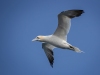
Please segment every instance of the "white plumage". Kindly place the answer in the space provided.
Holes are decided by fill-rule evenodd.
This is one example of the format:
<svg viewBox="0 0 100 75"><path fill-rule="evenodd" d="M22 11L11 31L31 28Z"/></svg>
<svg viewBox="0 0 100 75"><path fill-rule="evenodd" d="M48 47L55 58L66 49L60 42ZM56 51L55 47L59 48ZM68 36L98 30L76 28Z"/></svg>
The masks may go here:
<svg viewBox="0 0 100 75"><path fill-rule="evenodd" d="M84 52L82 51L78 48L73 46L67 42L67 35L69 32L71 24L71 19L75 17L78 17L83 13L85 12L82 10L78 10L74 9L76 10L70 10L64 11L59 14L58 15L58 26L55 32L54 33L54 34L47 36L38 36L34 39L31 41L36 41L45 42L43 43L42 44L42 48L44 49L44 53L45 52L47 57L49 61L51 66L53 67L54 58L53 55L53 49L57 47L60 48L64 49L68 49L79 53Z"/></svg>

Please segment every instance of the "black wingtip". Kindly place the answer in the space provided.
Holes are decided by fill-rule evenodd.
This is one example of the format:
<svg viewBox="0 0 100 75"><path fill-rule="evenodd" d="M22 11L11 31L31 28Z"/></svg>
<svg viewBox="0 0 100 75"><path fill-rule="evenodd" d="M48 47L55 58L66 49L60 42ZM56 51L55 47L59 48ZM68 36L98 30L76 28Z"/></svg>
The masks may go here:
<svg viewBox="0 0 100 75"><path fill-rule="evenodd" d="M69 10L61 12L60 14L62 14L68 16L70 18L72 18L81 16L82 13L84 13L84 10L76 9L72 9L74 10Z"/></svg>
<svg viewBox="0 0 100 75"><path fill-rule="evenodd" d="M81 16L81 14L85 12L83 11L85 10L73 10L73 14L72 14L74 19L74 17L77 17Z"/></svg>
<svg viewBox="0 0 100 75"><path fill-rule="evenodd" d="M54 58L52 57L48 59L50 60L49 61L52 68L53 68Z"/></svg>
<svg viewBox="0 0 100 75"><path fill-rule="evenodd" d="M54 65L50 64L52 68L54 67L52 66Z"/></svg>

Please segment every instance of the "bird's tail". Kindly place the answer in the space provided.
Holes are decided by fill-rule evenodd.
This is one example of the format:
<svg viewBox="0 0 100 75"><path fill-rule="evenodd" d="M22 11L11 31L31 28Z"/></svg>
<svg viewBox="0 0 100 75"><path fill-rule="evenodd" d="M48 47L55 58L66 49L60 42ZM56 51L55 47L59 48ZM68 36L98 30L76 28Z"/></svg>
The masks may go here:
<svg viewBox="0 0 100 75"><path fill-rule="evenodd" d="M73 9L75 10L70 10L61 12L60 14L66 15L67 17L72 18L81 16L82 13L84 13L84 10L83 10Z"/></svg>
<svg viewBox="0 0 100 75"><path fill-rule="evenodd" d="M76 47L75 47L74 46L74 50L72 50L78 53L86 53L82 51L78 48Z"/></svg>

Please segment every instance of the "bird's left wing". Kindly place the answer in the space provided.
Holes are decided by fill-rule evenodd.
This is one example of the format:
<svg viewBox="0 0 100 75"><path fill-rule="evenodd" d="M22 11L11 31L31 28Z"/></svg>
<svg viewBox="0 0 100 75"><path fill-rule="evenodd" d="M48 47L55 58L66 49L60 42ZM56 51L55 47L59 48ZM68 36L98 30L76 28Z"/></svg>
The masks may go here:
<svg viewBox="0 0 100 75"><path fill-rule="evenodd" d="M47 43L42 43L42 48L43 48L46 55L49 61L51 66L53 67L54 59L53 55L53 51L52 51L55 47L54 46Z"/></svg>
<svg viewBox="0 0 100 75"><path fill-rule="evenodd" d="M73 9L75 10L70 10L64 11L59 14L58 15L58 26L56 30L53 35L54 35L64 40L66 40L66 37L70 29L71 24L71 20L72 18L81 16L82 12L83 13L85 12L83 10Z"/></svg>

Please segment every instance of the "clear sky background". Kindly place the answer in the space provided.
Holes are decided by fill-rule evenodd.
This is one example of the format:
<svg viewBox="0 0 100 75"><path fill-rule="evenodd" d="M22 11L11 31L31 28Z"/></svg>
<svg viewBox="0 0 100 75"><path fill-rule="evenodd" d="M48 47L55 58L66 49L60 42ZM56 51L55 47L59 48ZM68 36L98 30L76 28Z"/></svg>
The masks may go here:
<svg viewBox="0 0 100 75"><path fill-rule="evenodd" d="M100 0L0 0L0 75L100 75L100 39ZM61 49L58 48L54 49L54 58L55 58L54 62L54 66L53 68L51 67L47 58L41 46L41 42L32 42L31 40L37 36L38 35L49 35L53 33L58 25L57 16L60 12L65 10L69 10L70 9L83 9L85 12L82 16L72 19L71 27L70 31L68 35L68 42L73 45L80 48L81 50L85 52L80 54L69 50L65 50Z"/></svg>

